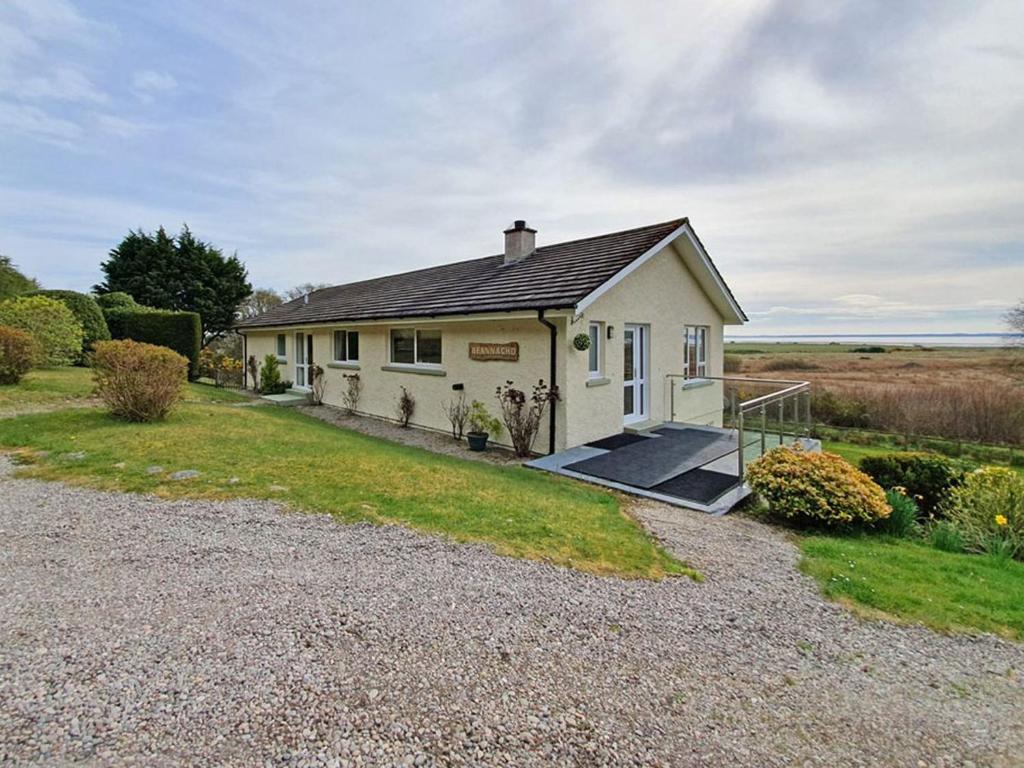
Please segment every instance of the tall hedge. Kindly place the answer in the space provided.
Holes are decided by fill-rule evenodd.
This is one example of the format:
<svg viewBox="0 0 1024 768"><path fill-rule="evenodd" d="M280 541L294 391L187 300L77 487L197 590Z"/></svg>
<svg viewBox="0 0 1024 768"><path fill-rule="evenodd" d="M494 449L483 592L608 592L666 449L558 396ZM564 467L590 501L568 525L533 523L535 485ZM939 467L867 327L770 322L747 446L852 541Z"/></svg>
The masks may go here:
<svg viewBox="0 0 1024 768"><path fill-rule="evenodd" d="M104 312L111 335L115 339L128 339L167 347L189 359L189 377L195 379L199 374L199 360L202 334L200 316L196 313L159 310L141 306L135 309L127 308L110 309Z"/></svg>
<svg viewBox="0 0 1024 768"><path fill-rule="evenodd" d="M47 290L34 291L26 295L33 296L44 296L61 302L70 310L82 325L83 329L83 340L81 353L76 363L83 365L86 361L86 355L92 348L95 342L111 339L107 323L99 306L94 298L88 295L68 290Z"/></svg>
<svg viewBox="0 0 1024 768"><path fill-rule="evenodd" d="M74 315L62 302L44 296L20 297L0 301L0 324L25 331L34 337L39 345L41 355L36 364L48 366L61 366L73 363L81 353L83 333L81 324Z"/></svg>

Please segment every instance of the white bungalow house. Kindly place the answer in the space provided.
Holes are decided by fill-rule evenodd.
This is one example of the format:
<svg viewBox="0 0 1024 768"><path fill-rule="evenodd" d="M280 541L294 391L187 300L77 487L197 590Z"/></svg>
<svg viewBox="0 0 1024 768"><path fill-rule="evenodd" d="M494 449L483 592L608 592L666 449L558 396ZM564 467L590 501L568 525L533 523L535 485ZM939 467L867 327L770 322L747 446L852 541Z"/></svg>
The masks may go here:
<svg viewBox="0 0 1024 768"><path fill-rule="evenodd" d="M240 323L238 329L246 338L246 355L275 355L298 391L309 386L311 365L325 368L325 403L343 406L344 375L359 372L363 388L358 410L373 417L394 418L402 385L416 397L412 425L433 430L449 429L442 407L459 389L497 413L496 386L510 380L528 393L539 380L557 383L561 396L534 445L538 452L552 453L623 432L624 428L641 429L669 421L721 425L723 364L723 327L745 323L746 317L688 221L684 218L629 230L537 247L535 230L518 220L504 232L504 253L319 290Z"/></svg>

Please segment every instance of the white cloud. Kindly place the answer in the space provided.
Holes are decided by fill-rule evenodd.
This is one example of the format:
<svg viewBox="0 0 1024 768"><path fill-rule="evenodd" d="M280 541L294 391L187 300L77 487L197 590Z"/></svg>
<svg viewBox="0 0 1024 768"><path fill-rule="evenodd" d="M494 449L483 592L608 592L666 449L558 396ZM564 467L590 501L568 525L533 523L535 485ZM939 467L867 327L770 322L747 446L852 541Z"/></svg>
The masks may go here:
<svg viewBox="0 0 1024 768"><path fill-rule="evenodd" d="M154 101L157 96L174 90L178 84L176 79L168 73L151 70L141 70L134 73L132 80L132 87L137 98L146 103Z"/></svg>

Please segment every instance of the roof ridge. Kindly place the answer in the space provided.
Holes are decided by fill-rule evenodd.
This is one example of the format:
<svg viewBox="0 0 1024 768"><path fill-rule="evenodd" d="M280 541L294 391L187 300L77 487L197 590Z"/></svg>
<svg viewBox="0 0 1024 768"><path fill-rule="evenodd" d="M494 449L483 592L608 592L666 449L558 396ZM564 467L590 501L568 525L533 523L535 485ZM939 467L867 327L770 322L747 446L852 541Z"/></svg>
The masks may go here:
<svg viewBox="0 0 1024 768"><path fill-rule="evenodd" d="M653 224L629 228L621 230L560 242L538 247L538 251L555 247L574 244L588 241L628 234L645 230L655 229L674 224L673 228L677 228L688 221L688 217L682 217Z"/></svg>

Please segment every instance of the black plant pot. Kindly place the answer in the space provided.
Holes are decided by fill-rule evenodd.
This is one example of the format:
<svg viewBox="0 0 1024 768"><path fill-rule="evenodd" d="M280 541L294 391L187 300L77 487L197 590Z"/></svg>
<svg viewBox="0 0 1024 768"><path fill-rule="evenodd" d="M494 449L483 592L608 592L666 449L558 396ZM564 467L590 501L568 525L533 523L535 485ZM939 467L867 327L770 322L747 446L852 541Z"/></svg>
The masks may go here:
<svg viewBox="0 0 1024 768"><path fill-rule="evenodd" d="M481 432L467 432L467 438L470 450L475 451L484 451L488 442L489 434Z"/></svg>

